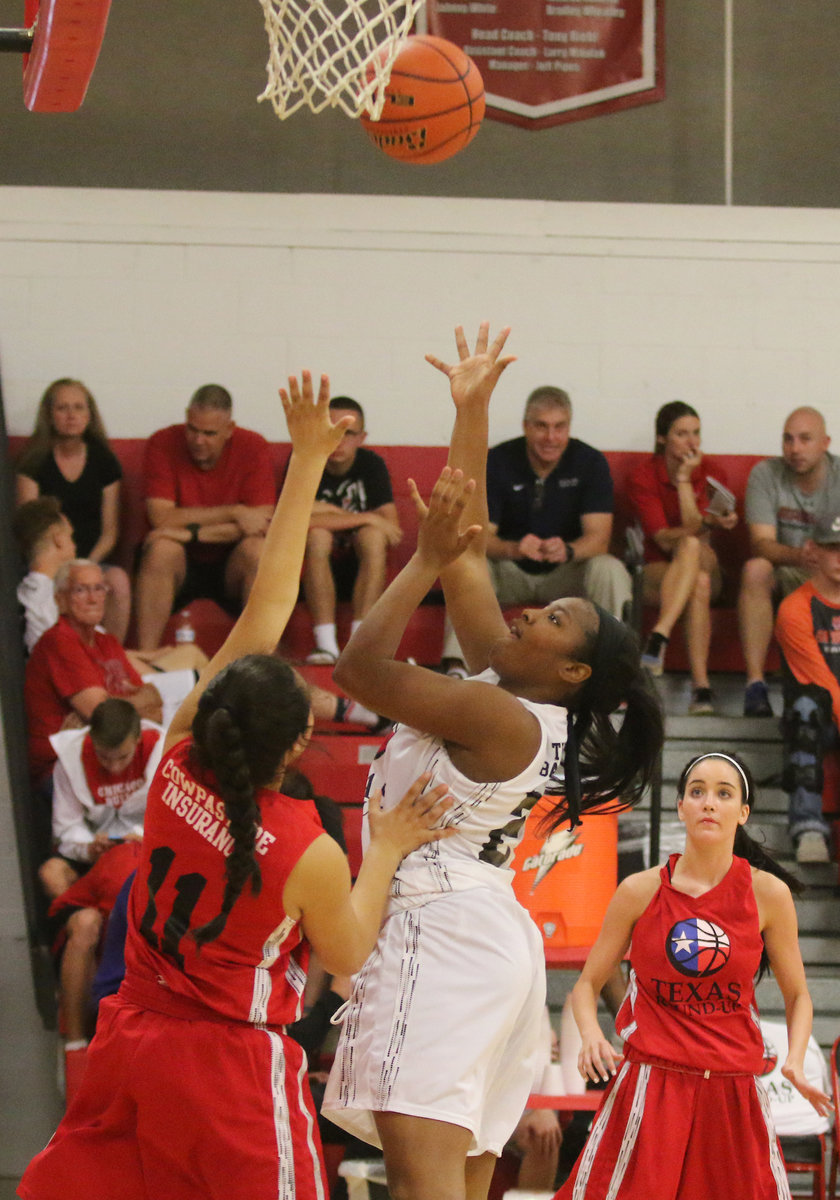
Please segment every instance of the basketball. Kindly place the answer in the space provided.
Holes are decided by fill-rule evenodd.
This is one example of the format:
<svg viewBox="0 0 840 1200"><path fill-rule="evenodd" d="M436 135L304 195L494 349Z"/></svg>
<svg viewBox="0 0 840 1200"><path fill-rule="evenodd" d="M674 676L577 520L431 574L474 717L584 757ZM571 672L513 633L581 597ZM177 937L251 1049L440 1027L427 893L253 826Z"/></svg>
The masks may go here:
<svg viewBox="0 0 840 1200"><path fill-rule="evenodd" d="M428 164L444 161L466 147L478 131L485 109L484 82L476 65L458 46L441 38L423 35L409 37L396 57L386 89L386 98L381 118L375 122L363 113L360 120L369 137L386 155L404 162Z"/></svg>

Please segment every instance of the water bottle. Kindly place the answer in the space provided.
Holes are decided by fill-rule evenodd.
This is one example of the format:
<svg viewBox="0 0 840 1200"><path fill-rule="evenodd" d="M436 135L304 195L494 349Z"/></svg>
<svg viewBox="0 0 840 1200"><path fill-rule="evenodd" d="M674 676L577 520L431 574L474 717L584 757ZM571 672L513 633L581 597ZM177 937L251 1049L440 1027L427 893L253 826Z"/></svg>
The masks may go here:
<svg viewBox="0 0 840 1200"><path fill-rule="evenodd" d="M179 613L175 631L175 638L176 644L190 644L195 642L196 638L195 630L192 624L189 609L184 609Z"/></svg>

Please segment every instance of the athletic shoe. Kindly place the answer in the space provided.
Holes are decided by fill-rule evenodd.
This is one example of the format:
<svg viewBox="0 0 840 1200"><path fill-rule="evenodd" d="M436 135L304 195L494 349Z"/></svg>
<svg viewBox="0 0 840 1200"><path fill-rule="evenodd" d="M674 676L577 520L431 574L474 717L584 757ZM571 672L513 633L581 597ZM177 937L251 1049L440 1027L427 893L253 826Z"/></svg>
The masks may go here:
<svg viewBox="0 0 840 1200"><path fill-rule="evenodd" d="M445 674L449 677L463 680L468 678L468 672L466 666L461 661L453 660L447 667Z"/></svg>
<svg viewBox="0 0 840 1200"><path fill-rule="evenodd" d="M745 688L743 713L745 717L773 717L774 715L770 702L767 684L761 680L750 684Z"/></svg>
<svg viewBox="0 0 840 1200"><path fill-rule="evenodd" d="M309 665L324 665L331 666L336 664L337 660L337 655L330 651L325 649L317 648L308 654L305 661Z"/></svg>
<svg viewBox="0 0 840 1200"><path fill-rule="evenodd" d="M640 660L642 667L648 671L652 676L659 677L664 673L664 659L668 643L668 639L658 632L653 632L649 636L645 649Z"/></svg>
<svg viewBox="0 0 840 1200"><path fill-rule="evenodd" d="M830 858L828 845L825 836L818 831L806 831L799 836L796 846L796 862L802 864L828 863Z"/></svg>
<svg viewBox="0 0 840 1200"><path fill-rule="evenodd" d="M694 689L692 699L688 709L689 715L712 715L715 711L711 690L707 687L699 687Z"/></svg>

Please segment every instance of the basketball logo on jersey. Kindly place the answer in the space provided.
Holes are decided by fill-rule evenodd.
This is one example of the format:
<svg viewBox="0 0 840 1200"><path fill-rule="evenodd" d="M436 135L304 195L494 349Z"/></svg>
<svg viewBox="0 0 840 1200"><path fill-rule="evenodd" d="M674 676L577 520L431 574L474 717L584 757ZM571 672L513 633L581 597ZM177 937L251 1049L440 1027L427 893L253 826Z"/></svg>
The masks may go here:
<svg viewBox="0 0 840 1200"><path fill-rule="evenodd" d="M668 960L681 974L697 978L713 975L726 964L730 953L730 940L724 930L708 920L693 917L679 922L672 927L666 939L666 949Z"/></svg>
<svg viewBox="0 0 840 1200"><path fill-rule="evenodd" d="M776 1068L778 1061L778 1054L770 1041L765 1035L763 1038L763 1060L761 1069L759 1073L762 1077L771 1074Z"/></svg>

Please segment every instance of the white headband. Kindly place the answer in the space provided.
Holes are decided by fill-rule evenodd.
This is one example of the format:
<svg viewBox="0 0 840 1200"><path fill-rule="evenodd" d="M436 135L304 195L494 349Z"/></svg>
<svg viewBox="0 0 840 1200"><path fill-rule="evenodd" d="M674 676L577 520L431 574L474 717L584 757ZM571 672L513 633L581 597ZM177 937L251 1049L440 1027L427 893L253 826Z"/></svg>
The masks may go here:
<svg viewBox="0 0 840 1200"><path fill-rule="evenodd" d="M691 762L686 770L686 779L693 768L702 761L709 758L716 758L724 760L734 766L738 773L743 785L743 798L742 803L750 804L750 790L747 777L742 766L733 758L725 753L717 752L709 752L704 754L700 755Z"/></svg>

